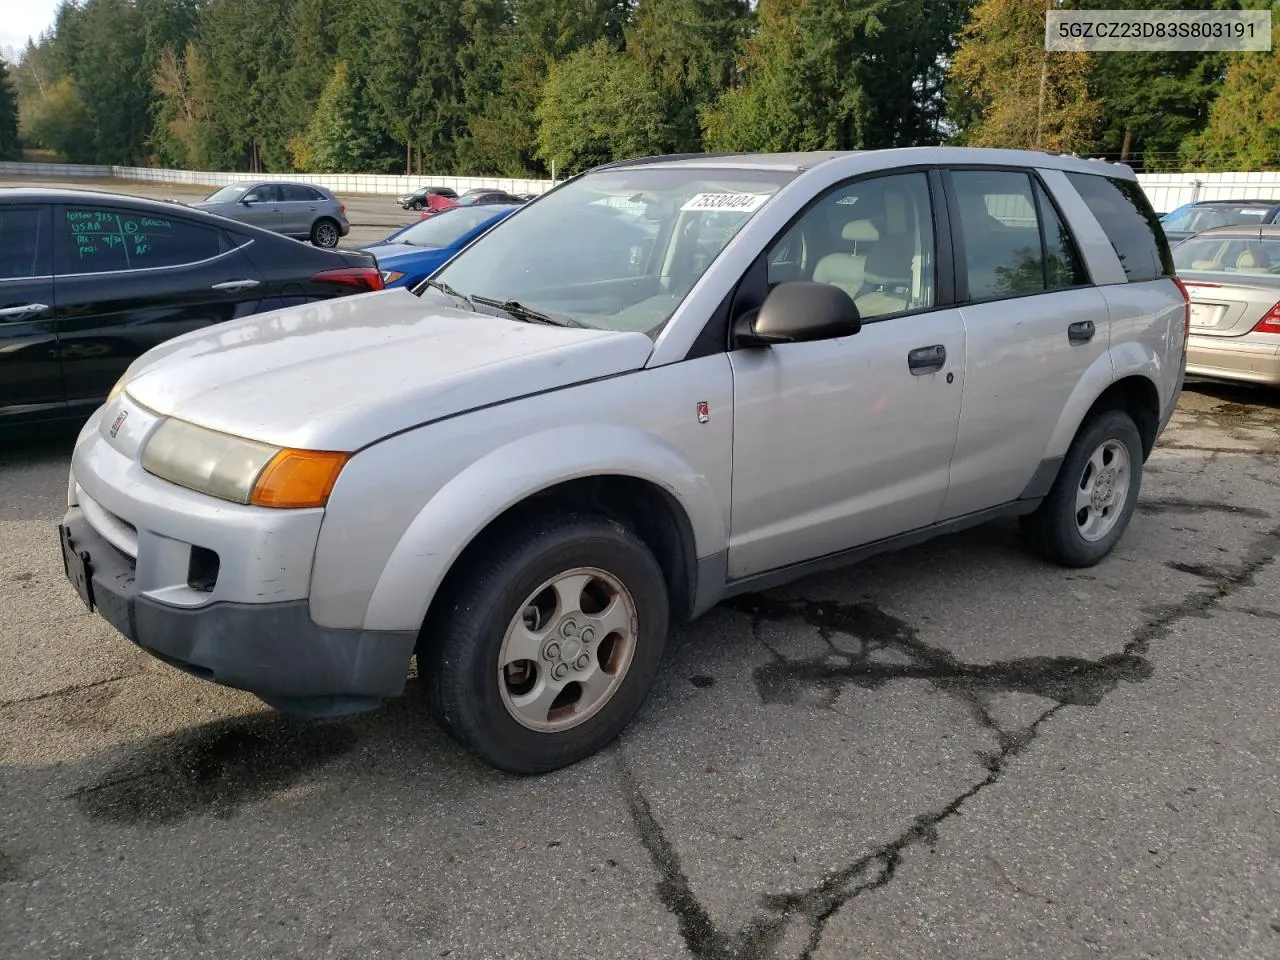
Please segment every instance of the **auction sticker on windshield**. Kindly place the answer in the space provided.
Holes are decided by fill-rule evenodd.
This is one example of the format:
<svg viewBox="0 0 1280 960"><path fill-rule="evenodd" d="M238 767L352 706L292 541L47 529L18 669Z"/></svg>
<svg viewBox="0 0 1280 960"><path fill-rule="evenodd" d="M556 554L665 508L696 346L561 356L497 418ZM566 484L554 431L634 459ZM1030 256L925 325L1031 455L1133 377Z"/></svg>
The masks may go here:
<svg viewBox="0 0 1280 960"><path fill-rule="evenodd" d="M693 196L681 206L681 211L736 211L753 212L766 202L768 195L730 193L702 193Z"/></svg>

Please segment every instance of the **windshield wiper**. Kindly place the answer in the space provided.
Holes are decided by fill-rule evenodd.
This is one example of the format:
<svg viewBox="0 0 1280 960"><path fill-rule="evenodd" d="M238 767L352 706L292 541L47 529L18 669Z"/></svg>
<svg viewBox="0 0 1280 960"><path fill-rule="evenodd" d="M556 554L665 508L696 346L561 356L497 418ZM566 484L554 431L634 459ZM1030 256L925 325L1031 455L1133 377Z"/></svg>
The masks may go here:
<svg viewBox="0 0 1280 960"><path fill-rule="evenodd" d="M429 278L423 281L423 285L437 289L446 294L467 303L474 311L474 306L471 302L471 299L443 281Z"/></svg>
<svg viewBox="0 0 1280 960"><path fill-rule="evenodd" d="M520 321L567 327L583 327L584 325L572 319L554 316L540 311L514 300L499 300L472 294L471 301L500 309Z"/></svg>

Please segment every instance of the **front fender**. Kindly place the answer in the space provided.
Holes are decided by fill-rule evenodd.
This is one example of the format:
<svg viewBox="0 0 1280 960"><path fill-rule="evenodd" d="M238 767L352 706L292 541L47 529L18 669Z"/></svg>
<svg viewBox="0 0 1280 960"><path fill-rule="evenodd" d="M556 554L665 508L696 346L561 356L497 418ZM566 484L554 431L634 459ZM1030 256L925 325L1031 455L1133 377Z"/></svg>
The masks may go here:
<svg viewBox="0 0 1280 960"><path fill-rule="evenodd" d="M370 630L418 629L443 578L468 544L500 514L535 493L565 481L598 475L623 475L652 482L669 493L685 511L693 531L695 555L700 559L728 548L724 512L707 477L698 472L677 449L656 436L634 428L604 425L577 425L550 429L515 440L475 461L447 482L422 508L398 542L377 581L366 612L364 627Z"/></svg>

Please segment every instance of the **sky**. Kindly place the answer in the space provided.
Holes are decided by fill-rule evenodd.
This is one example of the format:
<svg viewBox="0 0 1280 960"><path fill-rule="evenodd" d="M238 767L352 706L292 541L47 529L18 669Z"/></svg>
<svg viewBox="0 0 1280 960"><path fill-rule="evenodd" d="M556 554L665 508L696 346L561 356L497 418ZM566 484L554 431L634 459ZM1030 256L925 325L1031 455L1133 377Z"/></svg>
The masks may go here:
<svg viewBox="0 0 1280 960"><path fill-rule="evenodd" d="M0 17L0 50L3 50L7 59L25 47L28 37L35 38L42 31L52 25L56 9L62 0L13 0L5 3L5 11Z"/></svg>

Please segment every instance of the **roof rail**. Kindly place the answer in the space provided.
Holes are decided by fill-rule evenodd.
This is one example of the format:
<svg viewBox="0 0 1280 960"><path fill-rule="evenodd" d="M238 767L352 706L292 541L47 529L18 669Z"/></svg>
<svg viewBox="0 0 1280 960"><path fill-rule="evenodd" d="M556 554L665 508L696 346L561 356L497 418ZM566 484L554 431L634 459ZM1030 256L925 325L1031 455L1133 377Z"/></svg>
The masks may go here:
<svg viewBox="0 0 1280 960"><path fill-rule="evenodd" d="M665 162L693 159L711 159L747 155L744 151L710 153L700 152L646 156L614 161L589 168L586 172L594 172L611 169L616 169Z"/></svg>

